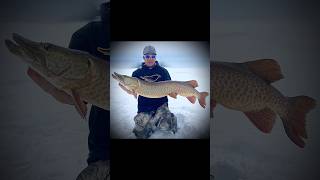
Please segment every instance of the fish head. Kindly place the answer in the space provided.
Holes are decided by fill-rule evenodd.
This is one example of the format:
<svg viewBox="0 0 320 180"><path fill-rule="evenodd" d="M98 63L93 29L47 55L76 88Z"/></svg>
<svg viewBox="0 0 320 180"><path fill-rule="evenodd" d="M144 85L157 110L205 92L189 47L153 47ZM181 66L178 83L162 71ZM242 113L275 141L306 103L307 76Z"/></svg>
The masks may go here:
<svg viewBox="0 0 320 180"><path fill-rule="evenodd" d="M90 65L90 59L86 56L82 56L88 54L81 51L76 51L71 49L58 46L50 43L44 42L36 42L23 37L23 36L13 33L12 37L13 41L9 40L5 40L5 43L10 52L19 57L25 62L33 69L44 76L50 78L61 77L73 79L80 79L84 77L89 69Z"/></svg>
<svg viewBox="0 0 320 180"><path fill-rule="evenodd" d="M138 88L139 86L139 80L138 78L132 77L126 75L122 75L115 72L112 75L112 77L116 80L121 84L131 90L134 90Z"/></svg>

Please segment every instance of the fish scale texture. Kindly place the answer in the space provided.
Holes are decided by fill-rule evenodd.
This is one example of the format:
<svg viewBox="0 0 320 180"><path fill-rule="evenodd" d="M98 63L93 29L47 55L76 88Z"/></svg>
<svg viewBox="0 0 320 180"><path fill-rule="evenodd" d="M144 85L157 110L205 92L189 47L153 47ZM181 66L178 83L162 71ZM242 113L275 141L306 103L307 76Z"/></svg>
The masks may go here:
<svg viewBox="0 0 320 180"><path fill-rule="evenodd" d="M92 61L93 63L91 67L92 77L92 78L86 80L88 81L88 85L82 88L77 90L80 95L83 99L84 100L101 108L108 110L110 106L109 105L110 97L109 88L110 90L109 75L109 67L110 65L108 61L104 61L99 59L96 59Z"/></svg>
<svg viewBox="0 0 320 180"><path fill-rule="evenodd" d="M217 102L229 108L242 111L244 112L260 110L267 107L278 113L283 113L287 101L285 97L277 90L272 86L254 74L227 66L223 64L218 63L214 63L211 69L211 73L213 78L211 78L211 84L213 84L211 91L213 95L212 98Z"/></svg>
<svg viewBox="0 0 320 180"><path fill-rule="evenodd" d="M141 81L140 80L141 86L136 91L137 93L143 95L141 96L153 97L158 98L156 97L161 97L166 96L170 93L175 92L180 95L183 96L187 97L190 96L200 97L200 95L198 91L189 85L185 84L184 82L168 81L167 82L165 81L160 82L152 83Z"/></svg>

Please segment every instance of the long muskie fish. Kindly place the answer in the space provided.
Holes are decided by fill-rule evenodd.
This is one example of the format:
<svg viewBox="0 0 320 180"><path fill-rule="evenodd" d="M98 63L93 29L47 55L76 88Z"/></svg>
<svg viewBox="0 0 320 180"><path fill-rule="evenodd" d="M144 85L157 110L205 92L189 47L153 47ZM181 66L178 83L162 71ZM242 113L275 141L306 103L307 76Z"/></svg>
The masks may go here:
<svg viewBox="0 0 320 180"><path fill-rule="evenodd" d="M302 148L306 145L303 139L307 139L307 134L305 126L306 122L306 114L315 107L316 101L309 97L305 96L287 97L283 95L270 84L283 78L280 67L276 61L271 59L260 59L262 60L251 61L243 63L211 62L211 106L214 108L218 103L228 108L244 112L244 113L254 125L264 133L270 133L275 122L276 114L278 114L282 120L286 134L295 144Z"/></svg>
<svg viewBox="0 0 320 180"><path fill-rule="evenodd" d="M195 89L198 85L197 81L193 80L189 81L169 81L151 82L146 79L146 81L137 78L119 74L115 72L112 75L113 78L119 82L122 88L126 91L131 94L138 94L145 97L152 98L158 98L166 96L170 96L176 98L178 94L187 98L190 102L194 104L197 98L200 105L204 108L206 107L206 103L205 99L209 92L199 92Z"/></svg>
<svg viewBox="0 0 320 180"><path fill-rule="evenodd" d="M106 110L109 110L109 84L107 80L109 81L109 62L95 57L85 52L57 46L49 43L35 42L27 39L17 34L13 34L12 37L15 42L9 40L5 40L5 43L10 52L19 57L28 64L30 68L40 74L55 87L71 96L73 98L75 107L82 117L85 118L87 110L84 101L97 106Z"/></svg>

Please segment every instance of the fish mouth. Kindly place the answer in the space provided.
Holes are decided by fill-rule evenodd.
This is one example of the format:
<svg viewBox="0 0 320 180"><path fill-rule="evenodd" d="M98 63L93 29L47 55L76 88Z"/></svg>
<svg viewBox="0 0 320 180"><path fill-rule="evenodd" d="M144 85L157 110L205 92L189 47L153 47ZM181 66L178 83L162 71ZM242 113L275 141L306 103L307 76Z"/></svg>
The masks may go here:
<svg viewBox="0 0 320 180"><path fill-rule="evenodd" d="M10 40L6 39L5 42L6 47L8 48L10 52L18 56L22 57L23 55L23 51L21 47L22 46L17 45L17 44Z"/></svg>
<svg viewBox="0 0 320 180"><path fill-rule="evenodd" d="M28 39L27 39L20 35L16 33L13 33L12 36L13 41L7 39L6 38L5 43L7 47L10 51L17 51L17 49L27 49L31 48L36 49L40 49L40 43L32 41Z"/></svg>
<svg viewBox="0 0 320 180"><path fill-rule="evenodd" d="M41 43L30 40L16 33L13 33L12 36L13 41L6 39L5 42L6 47L8 48L10 52L18 56L23 58L27 63L32 63L34 59L37 59L42 58L44 57L39 57L43 54L42 50Z"/></svg>
<svg viewBox="0 0 320 180"><path fill-rule="evenodd" d="M26 38L25 38L22 36L16 33L13 33L12 36L13 40L19 45L23 47L39 47L39 43L37 42L35 42Z"/></svg>
<svg viewBox="0 0 320 180"><path fill-rule="evenodd" d="M122 75L115 72L112 74L112 77L120 83L123 84L124 83L124 79Z"/></svg>
<svg viewBox="0 0 320 180"><path fill-rule="evenodd" d="M50 63L53 64L55 63L48 57L53 53L55 52L59 52L56 47L53 51L48 51L48 44L50 43L36 42L28 39L16 33L12 33L12 40L7 39L5 40L5 44L10 52L19 57L26 63L35 70L45 76L49 77L61 76L70 69L70 65L60 68L53 69L49 67ZM51 48L54 45L50 45Z"/></svg>

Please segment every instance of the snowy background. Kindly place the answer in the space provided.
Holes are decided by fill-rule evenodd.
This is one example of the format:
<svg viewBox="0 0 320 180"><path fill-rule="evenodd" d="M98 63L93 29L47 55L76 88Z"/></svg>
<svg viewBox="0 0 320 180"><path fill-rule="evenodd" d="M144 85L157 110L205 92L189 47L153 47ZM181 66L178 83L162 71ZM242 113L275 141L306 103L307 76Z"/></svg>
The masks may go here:
<svg viewBox="0 0 320 180"><path fill-rule="evenodd" d="M213 0L211 6L211 50L214 60L234 62L242 62L264 58L273 58L279 63L285 78L275 83L274 86L286 96L308 95L316 99L319 104L320 99L319 90L319 35L318 17L314 13L317 6L312 7L302 1L273 0L269 1L264 0L256 1L245 0L241 1L221 0ZM299 180L303 179L314 180L320 179L319 173L320 131L320 116L319 105L310 112L307 117L307 130L309 137L303 150L298 147L286 136L282 123L278 117L271 134L265 134L261 132L247 119L243 113L227 109L218 105L215 111L215 116L211 124L211 153L210 157L211 165L211 171L215 176L215 180Z"/></svg>
<svg viewBox="0 0 320 180"><path fill-rule="evenodd" d="M143 61L142 56L142 52L145 45L152 45L156 48L157 54L157 59L169 72L172 80L182 81L197 80L199 85L196 89L200 92L204 91L209 92L209 46L202 42L118 42L112 44L111 67L110 73L116 72L121 74L125 74L131 76L133 71L139 67ZM209 138L209 106L209 95L206 99L207 105L206 109L202 108L197 101L195 104L191 104L185 97L178 96L177 100L169 97L169 110L177 116L178 132L174 134L170 132L162 131L157 131L149 138L175 138L182 139ZM123 91L118 85L118 82L113 79L110 80L111 94L111 130L113 138L132 139L136 139L132 132L134 125L134 117L137 113L137 99Z"/></svg>
<svg viewBox="0 0 320 180"><path fill-rule="evenodd" d="M32 0L21 1L11 0L6 2L2 2L0 9L0 58L1 62L0 71L0 83L1 87L0 92L0 111L1 115L0 128L0 169L1 179L6 180L18 180L22 179L31 180L66 180L75 179L81 170L87 166L86 160L88 153L87 141L88 135L88 123L81 119L75 108L69 105L63 105L41 90L26 74L27 66L23 61L10 53L4 45L4 39L11 39L11 35L14 31L34 41L50 42L67 48L71 34L91 20L85 15L90 15L92 8L99 2L90 0L81 0L77 1L77 7L72 1L58 0L51 3L48 1Z"/></svg>

